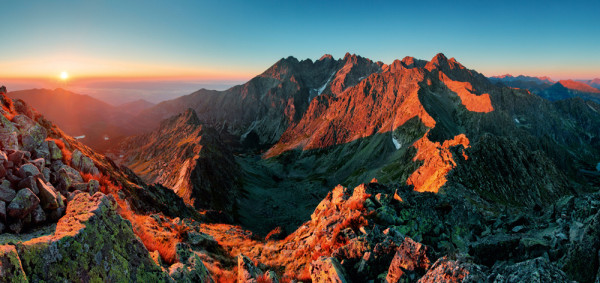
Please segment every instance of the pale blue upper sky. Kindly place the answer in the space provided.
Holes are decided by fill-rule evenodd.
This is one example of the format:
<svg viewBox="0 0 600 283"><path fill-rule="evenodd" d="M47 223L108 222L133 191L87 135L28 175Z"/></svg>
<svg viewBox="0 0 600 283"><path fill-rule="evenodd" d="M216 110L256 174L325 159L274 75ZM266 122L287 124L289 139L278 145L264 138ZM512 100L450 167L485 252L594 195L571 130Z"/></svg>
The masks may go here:
<svg viewBox="0 0 600 283"><path fill-rule="evenodd" d="M73 76L145 76L244 79L257 75L280 58L292 55L300 59L317 59L326 52L338 58L349 52L387 63L408 55L428 60L440 51L469 67L487 75L505 74L548 75L555 79L600 77L600 1L444 1L315 1L185 1L181 0L99 1L86 0L78 1L53 0L49 1L3 1L0 29L0 77L54 76L65 69Z"/></svg>

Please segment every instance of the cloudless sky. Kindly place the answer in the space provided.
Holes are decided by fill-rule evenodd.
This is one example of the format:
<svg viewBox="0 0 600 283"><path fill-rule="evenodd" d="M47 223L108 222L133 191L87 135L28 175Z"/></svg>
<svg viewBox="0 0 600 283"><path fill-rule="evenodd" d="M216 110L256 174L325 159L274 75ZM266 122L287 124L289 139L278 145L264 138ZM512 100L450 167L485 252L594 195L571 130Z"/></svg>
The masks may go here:
<svg viewBox="0 0 600 283"><path fill-rule="evenodd" d="M14 77L56 77L64 69L74 77L166 77L214 80L245 80L260 73L282 57L293 56L300 59L317 59L327 52L338 58L349 52L387 63L408 55L427 60L441 52L486 75L512 74L547 75L555 79L570 78L588 79L600 76L600 1L395 1L241 1L125 0L103 1L88 0L70 1L63 0L43 1L3 1L0 28L0 79Z"/></svg>

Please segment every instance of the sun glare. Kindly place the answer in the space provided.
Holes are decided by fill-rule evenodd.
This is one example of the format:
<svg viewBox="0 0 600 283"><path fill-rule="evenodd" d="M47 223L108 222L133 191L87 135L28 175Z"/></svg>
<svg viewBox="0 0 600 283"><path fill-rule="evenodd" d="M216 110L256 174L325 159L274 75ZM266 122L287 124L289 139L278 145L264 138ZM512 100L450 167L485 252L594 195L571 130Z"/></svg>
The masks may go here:
<svg viewBox="0 0 600 283"><path fill-rule="evenodd" d="M60 73L60 79L63 80L67 80L69 78L69 74L65 71L64 71Z"/></svg>

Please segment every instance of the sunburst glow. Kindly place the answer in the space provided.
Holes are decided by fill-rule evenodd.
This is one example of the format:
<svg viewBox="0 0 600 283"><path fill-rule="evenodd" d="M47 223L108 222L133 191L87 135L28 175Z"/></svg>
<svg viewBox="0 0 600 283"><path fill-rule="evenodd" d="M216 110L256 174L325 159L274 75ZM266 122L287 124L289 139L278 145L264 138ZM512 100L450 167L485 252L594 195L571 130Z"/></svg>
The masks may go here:
<svg viewBox="0 0 600 283"><path fill-rule="evenodd" d="M67 80L69 78L69 74L65 71L64 71L60 73L60 79L63 80Z"/></svg>

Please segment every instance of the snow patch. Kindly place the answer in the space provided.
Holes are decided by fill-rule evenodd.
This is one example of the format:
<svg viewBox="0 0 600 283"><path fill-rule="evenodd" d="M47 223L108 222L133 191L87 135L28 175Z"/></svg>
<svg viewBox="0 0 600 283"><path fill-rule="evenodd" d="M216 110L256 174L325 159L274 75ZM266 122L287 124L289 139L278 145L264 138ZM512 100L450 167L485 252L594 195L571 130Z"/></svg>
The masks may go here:
<svg viewBox="0 0 600 283"><path fill-rule="evenodd" d="M392 141L394 145L397 150L401 148L402 146L402 145L392 134Z"/></svg>
<svg viewBox="0 0 600 283"><path fill-rule="evenodd" d="M109 140L109 137L108 136L104 136L104 140L107 141Z"/></svg>
<svg viewBox="0 0 600 283"><path fill-rule="evenodd" d="M600 162L599 162L596 167L596 170L600 172Z"/></svg>
<svg viewBox="0 0 600 283"><path fill-rule="evenodd" d="M82 135L74 137L76 139L82 139L86 137L86 135Z"/></svg>
<svg viewBox="0 0 600 283"><path fill-rule="evenodd" d="M515 123L520 124L520 121L516 118L514 118Z"/></svg>
<svg viewBox="0 0 600 283"><path fill-rule="evenodd" d="M358 81L361 81L367 77L365 76L363 76L359 78Z"/></svg>
<svg viewBox="0 0 600 283"><path fill-rule="evenodd" d="M310 94L311 94L308 99L308 103L309 102L315 97L321 95L333 78L336 72L334 70L330 76L328 80L319 88L317 88L311 89ZM313 94L316 92L316 95Z"/></svg>
<svg viewBox="0 0 600 283"><path fill-rule="evenodd" d="M258 121L253 121L249 128L245 133L241 135L241 139L240 139L241 141L245 140L248 134L255 128L258 123Z"/></svg>
<svg viewBox="0 0 600 283"><path fill-rule="evenodd" d="M318 89L317 90L317 96L322 94L321 93L325 90L325 89L329 83L330 83L333 78L335 74L335 72L333 72L329 78L325 83L323 86Z"/></svg>
<svg viewBox="0 0 600 283"><path fill-rule="evenodd" d="M586 103L587 106L595 112L598 113L598 112L595 108L590 105Z"/></svg>

